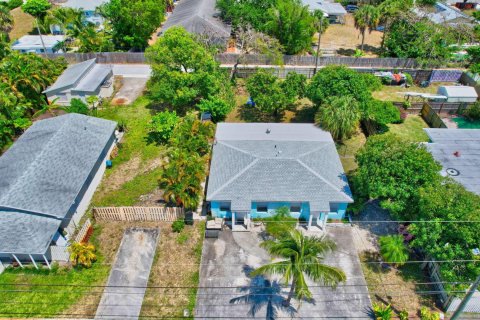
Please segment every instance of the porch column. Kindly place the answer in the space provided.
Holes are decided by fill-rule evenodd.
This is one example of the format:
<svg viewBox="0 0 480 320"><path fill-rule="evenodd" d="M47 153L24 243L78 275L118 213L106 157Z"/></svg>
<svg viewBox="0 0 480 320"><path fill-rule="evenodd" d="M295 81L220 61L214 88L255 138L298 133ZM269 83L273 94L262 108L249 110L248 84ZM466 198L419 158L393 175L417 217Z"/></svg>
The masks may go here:
<svg viewBox="0 0 480 320"><path fill-rule="evenodd" d="M39 269L38 266L32 256L32 255L29 254L29 256L36 269Z"/></svg>
<svg viewBox="0 0 480 320"><path fill-rule="evenodd" d="M51 266L49 262L48 261L48 260L45 255L42 255L44 259L44 260L46 263L49 269L51 269Z"/></svg>
<svg viewBox="0 0 480 320"><path fill-rule="evenodd" d="M22 264L18 258L13 254L12 255L13 257L16 261L21 267L22 268L24 268L23 264Z"/></svg>
<svg viewBox="0 0 480 320"><path fill-rule="evenodd" d="M232 231L234 229L235 223L235 212L232 212Z"/></svg>
<svg viewBox="0 0 480 320"><path fill-rule="evenodd" d="M311 226L312 226L313 214L314 213L310 213L309 218L307 230L310 230Z"/></svg>
<svg viewBox="0 0 480 320"><path fill-rule="evenodd" d="M247 230L250 230L251 221L250 218L250 213L247 213L247 225L246 223Z"/></svg>
<svg viewBox="0 0 480 320"><path fill-rule="evenodd" d="M323 220L322 225L325 231L326 229L326 228L328 217L328 212L326 212L325 211Z"/></svg>

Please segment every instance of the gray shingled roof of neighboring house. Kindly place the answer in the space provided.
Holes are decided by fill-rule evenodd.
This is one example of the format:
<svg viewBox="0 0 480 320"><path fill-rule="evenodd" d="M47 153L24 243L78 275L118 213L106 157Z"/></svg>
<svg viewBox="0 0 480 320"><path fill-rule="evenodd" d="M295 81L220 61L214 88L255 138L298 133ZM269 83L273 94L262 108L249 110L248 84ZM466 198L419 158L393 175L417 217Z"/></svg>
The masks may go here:
<svg viewBox="0 0 480 320"><path fill-rule="evenodd" d="M18 242L17 252L31 252L44 244L45 237L52 237L51 230L61 222L77 199L80 192L101 156L107 152L111 144L116 125L113 121L77 114L69 114L35 122L0 158L0 252L11 249L11 238L16 239L23 236L23 232L30 234L33 240L26 243L26 247L22 247L22 242ZM10 215L3 215L6 211L10 211ZM24 217L22 219L14 218L20 216Z"/></svg>
<svg viewBox="0 0 480 320"><path fill-rule="evenodd" d="M216 138L214 146L208 185L207 196L207 201L231 201L232 210L242 211L250 209L252 201L282 201L309 202L312 211L329 211L331 202L352 202L352 196L334 143L330 134L317 128L311 124L296 124L250 123L246 124L220 123L217 127Z"/></svg>
<svg viewBox="0 0 480 320"><path fill-rule="evenodd" d="M426 144L427 148L433 156L443 167L442 175L447 176L447 171L451 171L446 169L455 169L459 175L449 175L455 180L460 183L468 190L480 195L480 129L442 129L426 128L425 131L432 142Z"/></svg>
<svg viewBox="0 0 480 320"><path fill-rule="evenodd" d="M105 65L97 64L96 59L92 59L80 63L69 66L55 82L52 86L48 87L43 93L48 94L53 94L63 92L67 90L89 94L95 93L105 80L112 75L112 65Z"/></svg>
<svg viewBox="0 0 480 320"><path fill-rule="evenodd" d="M172 14L167 20L162 28L162 32L164 32L173 26L183 26L188 32L196 34L207 34L215 38L227 40L230 36L232 27L226 24L218 17L218 13L216 9L216 0L181 0L175 7Z"/></svg>

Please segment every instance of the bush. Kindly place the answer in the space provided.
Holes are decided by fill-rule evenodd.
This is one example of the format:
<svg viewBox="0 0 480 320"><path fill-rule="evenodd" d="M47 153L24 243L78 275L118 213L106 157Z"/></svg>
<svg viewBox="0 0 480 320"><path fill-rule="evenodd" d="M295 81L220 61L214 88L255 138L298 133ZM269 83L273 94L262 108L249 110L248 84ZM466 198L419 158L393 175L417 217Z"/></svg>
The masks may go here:
<svg viewBox="0 0 480 320"><path fill-rule="evenodd" d="M413 86L413 80L412 76L408 73L403 74L405 75L406 79L406 83L411 86L412 84Z"/></svg>
<svg viewBox="0 0 480 320"><path fill-rule="evenodd" d="M218 97L215 97L207 99L202 99L197 106L201 112L209 112L212 117L212 121L216 123L225 119L229 112L233 109L234 105Z"/></svg>
<svg viewBox="0 0 480 320"><path fill-rule="evenodd" d="M472 121L480 120L480 103L478 102L477 102L464 111L463 115Z"/></svg>
<svg viewBox="0 0 480 320"><path fill-rule="evenodd" d="M373 305L373 312L376 320L388 320L392 319L393 313L393 311L390 305L377 304L375 302Z"/></svg>
<svg viewBox="0 0 480 320"><path fill-rule="evenodd" d="M409 315L407 311L406 310L402 310L398 315L400 320L407 320L409 319Z"/></svg>
<svg viewBox="0 0 480 320"><path fill-rule="evenodd" d="M185 222L182 220L177 220L172 223L172 231L178 233L179 233L183 230L185 226Z"/></svg>
<svg viewBox="0 0 480 320"><path fill-rule="evenodd" d="M407 260L408 262L409 255L407 247L405 246L403 237L400 235L391 235L387 236L383 236L379 238L380 250L382 257L387 263L391 263L395 265L403 265Z"/></svg>
<svg viewBox="0 0 480 320"><path fill-rule="evenodd" d="M147 140L149 143L153 143L160 144L168 142L179 120L179 118L174 110L173 112L168 111L164 111L158 113L154 116L152 118L149 125L149 131Z"/></svg>
<svg viewBox="0 0 480 320"><path fill-rule="evenodd" d="M276 210L275 215L271 217L263 219L266 223L266 232L276 239L280 238L284 236L290 232L290 231L294 230L296 225L297 221L296 219L290 216L290 211L288 207L281 207Z"/></svg>
<svg viewBox="0 0 480 320"><path fill-rule="evenodd" d="M422 307L420 311L420 319L423 320L439 320L440 318L440 317L438 313L434 313L430 312L428 308L424 307Z"/></svg>
<svg viewBox="0 0 480 320"><path fill-rule="evenodd" d="M6 5L10 10L12 10L16 8L21 6L23 4L23 0L11 0L7 2Z"/></svg>
<svg viewBox="0 0 480 320"><path fill-rule="evenodd" d="M77 113L86 115L89 113L89 109L86 103L85 103L80 99L76 98L72 98L74 99L71 99L70 105L67 109L68 112L71 113Z"/></svg>

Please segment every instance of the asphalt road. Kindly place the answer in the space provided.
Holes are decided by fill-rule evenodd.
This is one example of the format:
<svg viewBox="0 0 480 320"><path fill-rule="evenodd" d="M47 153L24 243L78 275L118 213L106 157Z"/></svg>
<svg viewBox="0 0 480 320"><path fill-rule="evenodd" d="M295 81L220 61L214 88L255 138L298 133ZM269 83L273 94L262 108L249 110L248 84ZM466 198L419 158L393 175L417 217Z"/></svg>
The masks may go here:
<svg viewBox="0 0 480 320"><path fill-rule="evenodd" d="M110 273L109 278L96 313L95 319L137 319L140 313L152 263L153 261L160 231L159 229L130 228L126 230L122 239L114 264Z"/></svg>

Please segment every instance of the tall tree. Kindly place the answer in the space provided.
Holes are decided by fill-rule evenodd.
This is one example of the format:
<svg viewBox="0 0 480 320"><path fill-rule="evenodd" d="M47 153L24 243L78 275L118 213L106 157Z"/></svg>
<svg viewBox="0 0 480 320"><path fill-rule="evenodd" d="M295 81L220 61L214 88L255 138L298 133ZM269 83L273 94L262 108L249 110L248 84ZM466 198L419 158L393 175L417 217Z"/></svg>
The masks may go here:
<svg viewBox="0 0 480 320"><path fill-rule="evenodd" d="M322 263L325 258L326 254L335 249L335 244L330 240L323 238L314 237L303 235L299 230L293 230L286 236L274 241L266 241L261 244L271 255L285 259L260 267L252 272L253 276L265 274L270 275L279 275L283 277L283 281L288 285L291 281L290 293L284 303L289 306L294 295L299 300L306 298L310 300L313 296L308 287L306 281L307 277L317 283L328 286L335 287L341 282L346 281L346 276L342 270Z"/></svg>
<svg viewBox="0 0 480 320"><path fill-rule="evenodd" d="M321 54L320 48L321 44L321 38L322 34L326 31L329 25L329 21L327 17L325 17L325 15L323 11L319 10L315 10L313 14L315 21L314 20L315 29L318 34L317 50L316 55L314 74L317 72L319 59Z"/></svg>
<svg viewBox="0 0 480 320"><path fill-rule="evenodd" d="M276 37L284 47L287 54L296 54L310 49L313 35L315 31L314 22L315 20L309 11L307 6L303 6L299 0L278 0L276 6L268 10L269 20L264 27L268 33Z"/></svg>
<svg viewBox="0 0 480 320"><path fill-rule="evenodd" d="M51 7L51 3L47 0L27 0L22 6L22 10L26 13L31 15L36 18L35 19L38 33L39 34L42 45L44 52L46 52L46 48L43 39L40 29L39 20L43 20L43 19L47 13L47 12Z"/></svg>
<svg viewBox="0 0 480 320"><path fill-rule="evenodd" d="M351 136L357 130L361 116L358 102L352 96L345 96L339 97L333 96L320 106L315 118L315 123L322 128L330 132L335 140L340 141Z"/></svg>
<svg viewBox="0 0 480 320"><path fill-rule="evenodd" d="M164 19L165 9L165 2L154 0L112 0L104 4L100 9L100 13L106 18L112 29L112 37L115 44L116 48L125 50L132 49L143 50L147 47L149 38L161 24Z"/></svg>
<svg viewBox="0 0 480 320"><path fill-rule="evenodd" d="M390 30L392 20L408 10L413 6L413 0L384 0L378 7L380 14L380 23L382 23L384 27L381 44L381 49L384 50L385 39Z"/></svg>
<svg viewBox="0 0 480 320"><path fill-rule="evenodd" d="M6 39L8 39L8 33L12 30L14 21L13 22L13 17L11 16L10 11L7 7L7 6L0 5L0 34L2 34L6 35Z"/></svg>
<svg viewBox="0 0 480 320"><path fill-rule="evenodd" d="M361 6L355 13L354 18L355 26L359 31L362 38L361 45L361 50L364 51L365 34L367 30L371 33L378 26L380 19L380 14L378 8L374 6L370 5Z"/></svg>

